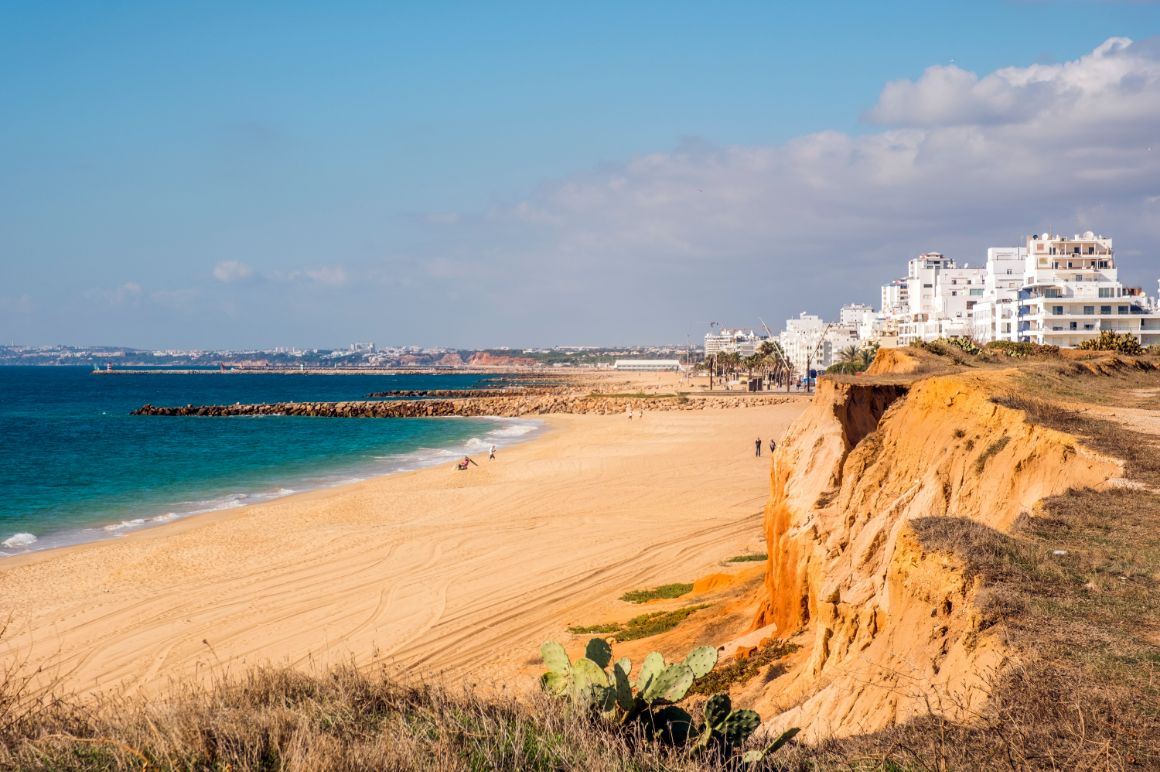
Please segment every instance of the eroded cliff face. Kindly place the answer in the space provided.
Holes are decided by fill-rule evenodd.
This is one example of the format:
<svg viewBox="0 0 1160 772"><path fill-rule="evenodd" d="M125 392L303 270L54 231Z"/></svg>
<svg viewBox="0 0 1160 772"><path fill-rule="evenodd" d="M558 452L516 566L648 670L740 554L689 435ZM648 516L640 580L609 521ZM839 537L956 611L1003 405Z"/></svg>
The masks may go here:
<svg viewBox="0 0 1160 772"><path fill-rule="evenodd" d="M1003 372L978 375L941 375L904 382L821 383L814 403L793 426L774 457L765 525L769 553L764 598L754 626L775 625L779 636L798 635L804 647L787 673L751 694L774 727L801 726L807 737L841 736L875 730L929 711L968 721L986 699L987 686L1008 658L994 631L983 631L972 601L976 588L954 555L925 549L907 523L916 517L964 517L1006 531L1021 512L1031 512L1038 500L1077 487L1096 486L1119 473L1118 463L1079 447L1071 436L1026 423L1022 413L993 404L990 397L1007 387ZM898 363L915 373L903 356Z"/></svg>

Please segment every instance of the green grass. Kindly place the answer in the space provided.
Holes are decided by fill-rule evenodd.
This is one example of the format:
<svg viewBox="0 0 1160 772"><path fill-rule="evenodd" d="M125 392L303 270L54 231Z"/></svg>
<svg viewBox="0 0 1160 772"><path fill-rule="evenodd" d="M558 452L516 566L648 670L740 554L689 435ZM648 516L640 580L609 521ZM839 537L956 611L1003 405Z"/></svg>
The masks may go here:
<svg viewBox="0 0 1160 772"><path fill-rule="evenodd" d="M738 555L730 558L726 561L732 563L739 562L751 562L766 561L769 556L765 553L753 553L749 554Z"/></svg>
<svg viewBox="0 0 1160 772"><path fill-rule="evenodd" d="M658 599L674 599L689 593L694 586L690 583L673 583L664 585L648 590L639 590L627 592L619 599L631 603L639 604Z"/></svg>
<svg viewBox="0 0 1160 772"><path fill-rule="evenodd" d="M977 474L981 474L990 458L1002 450L1012 439L1008 436L1004 435L990 444L979 456L974 463L974 470Z"/></svg>
<svg viewBox="0 0 1160 772"><path fill-rule="evenodd" d="M624 623L608 623L586 626L568 627L569 632L576 634L593 634L610 635L622 642L653 636L673 629L689 616L697 611L707 608L709 604L701 604L670 611L654 612L637 616Z"/></svg>
<svg viewBox="0 0 1160 772"><path fill-rule="evenodd" d="M798 645L782 640L776 640L769 645L752 652L749 656L743 659L733 659L715 668L705 676L695 682L689 693L708 695L720 692L726 692L732 684L744 683L764 673L765 682L771 680L783 671L782 667L773 663L798 649Z"/></svg>

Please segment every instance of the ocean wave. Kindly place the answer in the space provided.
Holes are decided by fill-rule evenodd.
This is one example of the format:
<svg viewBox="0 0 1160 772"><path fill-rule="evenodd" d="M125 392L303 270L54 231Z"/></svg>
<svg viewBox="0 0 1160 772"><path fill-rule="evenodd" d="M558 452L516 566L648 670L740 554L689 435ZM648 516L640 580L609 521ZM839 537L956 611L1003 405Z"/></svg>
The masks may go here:
<svg viewBox="0 0 1160 772"><path fill-rule="evenodd" d="M0 546L11 549L26 547L38 541L37 537L33 534L25 532L21 532L13 535L2 542L0 542Z"/></svg>
<svg viewBox="0 0 1160 772"><path fill-rule="evenodd" d="M147 522L143 517L130 520L123 520L117 523L104 526L104 530L110 532L114 532L125 529L138 527L143 525Z"/></svg>
<svg viewBox="0 0 1160 772"><path fill-rule="evenodd" d="M524 436L537 430L538 425L529 423L519 423L488 431L487 436L501 437L503 438Z"/></svg>

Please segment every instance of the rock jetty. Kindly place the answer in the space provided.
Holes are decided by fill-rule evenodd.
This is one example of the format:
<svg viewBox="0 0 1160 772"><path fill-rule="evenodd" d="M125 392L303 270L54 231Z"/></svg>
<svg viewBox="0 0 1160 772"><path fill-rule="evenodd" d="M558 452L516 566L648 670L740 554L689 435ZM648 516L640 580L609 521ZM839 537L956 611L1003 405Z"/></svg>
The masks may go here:
<svg viewBox="0 0 1160 772"><path fill-rule="evenodd" d="M134 415L169 416L306 416L348 418L408 418L454 416L477 417L515 417L552 414L599 414L608 415L624 413L628 408L653 411L723 409L778 404L802 398L772 393L706 397L690 396L627 397L558 393L545 395L527 395L454 399L431 399L386 401L296 402L220 405L191 405L164 407L147 404L131 413Z"/></svg>

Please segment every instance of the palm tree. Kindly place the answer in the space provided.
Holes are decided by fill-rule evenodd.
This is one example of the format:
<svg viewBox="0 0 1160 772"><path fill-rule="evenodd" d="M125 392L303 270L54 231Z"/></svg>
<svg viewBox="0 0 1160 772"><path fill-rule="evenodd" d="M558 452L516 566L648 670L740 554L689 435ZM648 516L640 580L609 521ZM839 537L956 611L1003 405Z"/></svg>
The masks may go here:
<svg viewBox="0 0 1160 772"><path fill-rule="evenodd" d="M862 356L859 348L855 345L850 345L845 347L838 352L837 361L831 368L836 372L849 374L857 372L861 369Z"/></svg>

